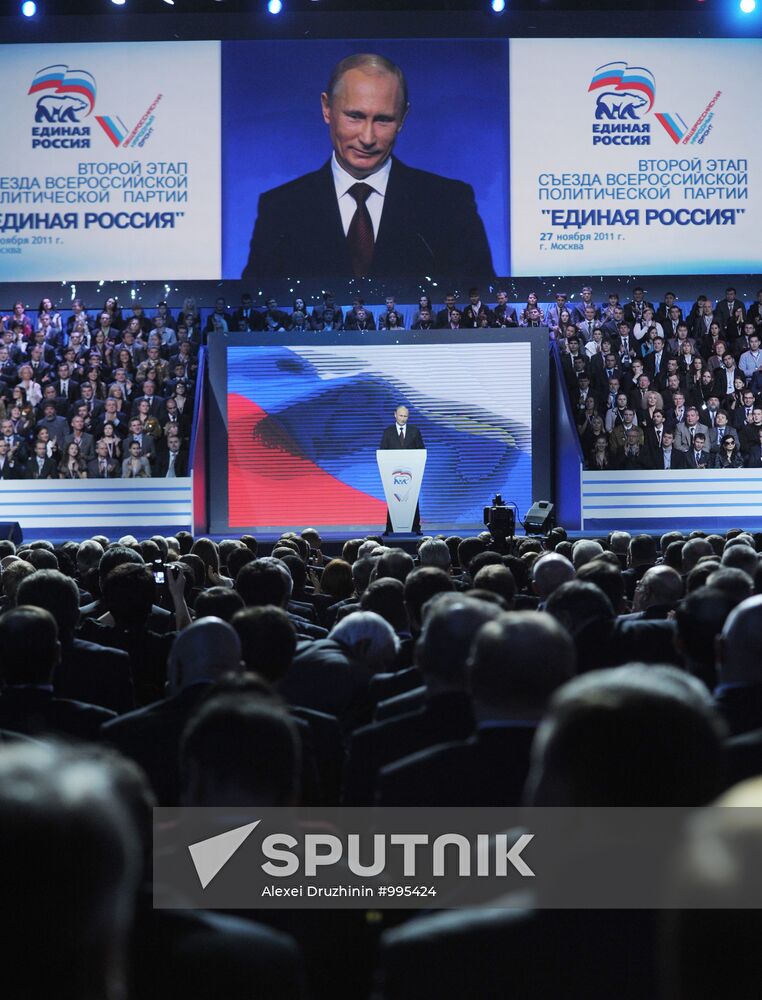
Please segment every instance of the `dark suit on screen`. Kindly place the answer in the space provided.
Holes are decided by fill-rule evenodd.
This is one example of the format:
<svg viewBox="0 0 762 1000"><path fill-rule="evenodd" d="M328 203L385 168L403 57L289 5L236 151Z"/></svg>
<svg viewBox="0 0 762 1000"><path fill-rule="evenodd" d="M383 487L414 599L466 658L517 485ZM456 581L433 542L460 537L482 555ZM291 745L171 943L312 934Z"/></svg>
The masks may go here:
<svg viewBox="0 0 762 1000"><path fill-rule="evenodd" d="M414 274L486 277L494 275L491 252L471 185L407 166L393 157L369 277L383 279ZM352 262L342 224L330 160L319 169L261 194L247 263L241 278L248 281L306 275L341 279L353 275Z"/></svg>

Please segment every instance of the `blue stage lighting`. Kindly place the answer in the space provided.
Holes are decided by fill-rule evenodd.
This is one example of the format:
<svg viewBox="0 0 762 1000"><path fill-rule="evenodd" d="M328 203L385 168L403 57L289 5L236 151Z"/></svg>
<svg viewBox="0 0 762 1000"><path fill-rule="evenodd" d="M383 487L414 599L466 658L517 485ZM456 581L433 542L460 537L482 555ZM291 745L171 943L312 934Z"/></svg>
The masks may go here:
<svg viewBox="0 0 762 1000"><path fill-rule="evenodd" d="M746 14L750 14L754 12L756 8L756 0L740 0L740 9L742 13Z"/></svg>
<svg viewBox="0 0 762 1000"><path fill-rule="evenodd" d="M22 15L28 18L34 17L37 12L37 4L32 0L25 0L21 6L21 11Z"/></svg>
<svg viewBox="0 0 762 1000"><path fill-rule="evenodd" d="M491 4L492 10L496 13L502 13L504 10L506 5L505 0L491 0Z"/></svg>
<svg viewBox="0 0 762 1000"><path fill-rule="evenodd" d="M282 0L268 0L267 8L269 13L275 15L279 14L282 10L283 6Z"/></svg>

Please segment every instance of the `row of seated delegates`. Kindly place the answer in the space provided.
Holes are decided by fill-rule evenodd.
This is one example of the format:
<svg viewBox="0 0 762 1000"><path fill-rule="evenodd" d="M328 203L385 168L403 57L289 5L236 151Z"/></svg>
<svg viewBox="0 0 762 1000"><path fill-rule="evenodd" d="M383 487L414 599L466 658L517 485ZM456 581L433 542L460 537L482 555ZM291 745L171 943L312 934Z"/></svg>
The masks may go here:
<svg viewBox="0 0 762 1000"><path fill-rule="evenodd" d="M458 304L456 295L449 293L444 297L443 308L437 309L428 294L421 295L414 311L408 316L399 309L394 296L387 296L382 310L375 316L361 297L356 297L346 312L338 305L332 292L324 292L321 302L313 306L311 312L304 298L295 297L290 311L281 309L274 298L268 299L264 310L255 307L251 295L243 294L240 308L231 314L223 298L218 299L205 327L205 333L224 332L341 331L351 331L409 329L413 330L494 328L543 325L543 317L535 296L518 315L515 308L508 303L508 294L503 290L496 291L494 307L483 303L479 288L470 288L468 304Z"/></svg>
<svg viewBox="0 0 762 1000"><path fill-rule="evenodd" d="M551 912L534 907L530 886L521 911L463 910L457 915L327 910L318 913L258 910L254 921L187 910L183 915L151 907L150 810L152 804L257 808L298 804L421 806L705 806L738 782L762 773L762 534L691 532L569 540L560 528L543 538L423 537L413 555L373 537L348 539L337 559L324 556L318 532L287 532L266 557L250 535L217 543L188 534L64 543L0 541L0 813L6 868L3 897L14 913L7 970L12 975L33 919L40 932L35 963L24 962L24 1000L42 1000L61 993L56 978L66 969L69 996L109 995L120 974L128 976L133 997L182 994L186 1000L255 995L303 1000L404 1000L413 996L499 996L515 993L517 967L532 968L531 987L518 996L652 997L660 994L661 955L678 962L684 937L652 913ZM717 912L694 915L707 944L685 958L716 985L709 993L687 989L682 996L721 996L731 960L734 985L758 967L757 932L725 936ZM754 879L758 853L736 858L729 835L726 872ZM27 861L31 836L70 846ZM728 802L762 805L758 784L754 797L736 789ZM146 859L146 867L112 863L122 852ZM72 865L71 850L82 848L84 870ZM720 900L730 887L712 870Z"/></svg>
<svg viewBox="0 0 762 1000"><path fill-rule="evenodd" d="M721 328L712 335L731 341L742 335L747 315L746 304L736 298L736 290L730 287L716 304L701 294L685 317L673 292L666 293L657 309L646 299L643 288L635 285L631 301L622 306L617 293L610 293L606 303L595 303L591 286L583 286L576 302L560 291L545 308L535 292L530 292L523 308L509 304L506 291L497 289L495 306L483 302L479 288L470 288L467 304L459 304L453 292L444 296L443 308L436 307L427 293L420 296L417 308L407 317L397 306L393 296L388 296L377 320L361 298L356 297L345 315L331 291L323 292L322 301L310 310L305 298L295 297L290 311L282 309L275 298L267 298L264 309L255 305L250 293L243 294L238 309L230 310L224 297L218 297L204 321L195 299L187 297L176 317L165 301L160 301L150 317L141 303L133 303L127 316L114 296L107 297L100 311L90 312L81 298L73 299L70 313L65 319L48 296L41 300L35 317L20 299L6 315L0 315L0 333L8 329L26 343L36 331L44 331L43 342L62 349L75 332L86 346L102 330L104 351L129 327L136 338L156 334L162 347L173 348L187 340L199 346L210 333L298 330L472 328L486 327L549 326L552 337L564 341L573 327L589 342L599 328L603 335L617 336L621 322L628 323L635 343L651 339L656 331L668 339L678 338L677 325L685 318L691 339L708 338L713 322ZM762 289L748 311L748 319L758 327L762 321Z"/></svg>
<svg viewBox="0 0 762 1000"><path fill-rule="evenodd" d="M657 310L646 298L642 287L634 286L632 300L622 306L617 293L611 293L606 303L595 303L592 286L583 286L576 302L572 303L566 293L558 292L553 302L544 308L536 292L529 292L526 304L518 309L509 303L507 292L499 288L495 293L495 305L485 303L477 286L470 289L467 304L459 304L454 293L445 294L442 309L435 306L428 294L421 295L414 311L407 316L397 305L394 296L387 296L383 309L374 314L361 297L356 297L346 314L330 291L323 293L321 302L310 308L304 297L295 297L289 310L282 308L275 298L267 298L264 309L255 306L251 294L245 293L237 310L231 311L223 297L217 299L204 327L204 335L214 332L260 332L413 329L459 329L548 326L553 338L565 344L568 337L577 336L592 344L599 344L608 337L619 338L622 324L627 323L633 353L651 341L657 333L673 341L705 339L734 341L744 335L745 304L735 301L735 289L729 288L716 306L704 295L699 296L686 317L687 333L680 332L677 327L684 319L682 309L673 292L666 293ZM761 289L747 317L758 327L762 324L762 293Z"/></svg>

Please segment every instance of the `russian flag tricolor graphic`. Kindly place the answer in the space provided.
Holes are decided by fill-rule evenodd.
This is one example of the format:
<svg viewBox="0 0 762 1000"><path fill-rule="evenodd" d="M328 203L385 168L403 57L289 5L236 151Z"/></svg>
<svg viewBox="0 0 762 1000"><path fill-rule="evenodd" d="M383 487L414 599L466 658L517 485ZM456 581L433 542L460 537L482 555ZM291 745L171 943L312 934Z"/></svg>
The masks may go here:
<svg viewBox="0 0 762 1000"><path fill-rule="evenodd" d="M37 72L29 89L28 94L38 93L44 91L52 91L57 94L75 94L84 98L89 103L89 115L95 106L96 92L95 78L84 70L69 70L68 66L63 64L56 64L43 68Z"/></svg>
<svg viewBox="0 0 762 1000"><path fill-rule="evenodd" d="M676 144L680 143L682 139L688 130L688 126L678 114L674 115L660 112L654 115Z"/></svg>
<svg viewBox="0 0 762 1000"><path fill-rule="evenodd" d="M653 107L655 96L655 80L653 74L643 67L629 66L626 62L616 61L598 67L594 72L588 91L610 88L618 92L641 92L649 101L648 112Z"/></svg>
<svg viewBox="0 0 762 1000"><path fill-rule="evenodd" d="M96 120L114 146L119 147L124 140L128 131L121 119L105 115L98 115Z"/></svg>

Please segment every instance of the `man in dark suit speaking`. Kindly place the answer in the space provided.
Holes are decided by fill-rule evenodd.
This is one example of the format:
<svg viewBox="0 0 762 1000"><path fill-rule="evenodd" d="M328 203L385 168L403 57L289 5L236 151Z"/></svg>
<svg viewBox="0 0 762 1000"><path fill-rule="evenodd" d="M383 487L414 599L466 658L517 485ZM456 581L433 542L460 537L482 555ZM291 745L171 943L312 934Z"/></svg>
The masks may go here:
<svg viewBox="0 0 762 1000"><path fill-rule="evenodd" d="M425 447L421 433L418 428L408 424L409 414L408 407L399 404L394 413L395 423L384 430L379 448L384 450L393 449L424 449ZM419 508L417 504L413 524L413 532L420 534L420 513ZM392 527L390 518L387 512L386 534L392 533Z"/></svg>
<svg viewBox="0 0 762 1000"><path fill-rule="evenodd" d="M391 155L409 110L407 84L400 68L379 54L355 54L338 63L321 98L323 118L328 127L334 154L320 169L261 194L249 255L242 277L246 280L311 276L326 278L374 277L382 280L400 276L421 275L491 277L494 273L490 249L471 185L406 166Z"/></svg>

